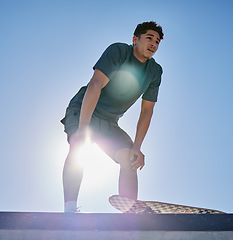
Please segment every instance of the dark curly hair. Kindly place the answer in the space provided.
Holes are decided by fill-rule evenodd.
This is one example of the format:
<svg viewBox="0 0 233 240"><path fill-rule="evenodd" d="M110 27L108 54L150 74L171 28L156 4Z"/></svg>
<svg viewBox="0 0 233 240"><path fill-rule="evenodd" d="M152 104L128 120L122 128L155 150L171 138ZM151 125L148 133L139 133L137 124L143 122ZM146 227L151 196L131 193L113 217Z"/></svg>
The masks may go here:
<svg viewBox="0 0 233 240"><path fill-rule="evenodd" d="M153 21L149 21L151 22L144 22L140 24L138 24L134 32L134 34L136 37L140 37L141 34L145 34L148 30L153 30L157 32L158 32L159 35L161 40L162 40L164 35L163 32L162 27L155 22Z"/></svg>

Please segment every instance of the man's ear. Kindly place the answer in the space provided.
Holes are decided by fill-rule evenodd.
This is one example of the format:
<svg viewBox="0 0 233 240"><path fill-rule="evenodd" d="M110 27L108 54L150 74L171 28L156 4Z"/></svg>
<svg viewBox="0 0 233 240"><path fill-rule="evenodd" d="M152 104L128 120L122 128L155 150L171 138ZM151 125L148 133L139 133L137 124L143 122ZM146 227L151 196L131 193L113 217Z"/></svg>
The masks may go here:
<svg viewBox="0 0 233 240"><path fill-rule="evenodd" d="M137 43L138 37L137 38L134 34L133 39L133 45L135 45Z"/></svg>

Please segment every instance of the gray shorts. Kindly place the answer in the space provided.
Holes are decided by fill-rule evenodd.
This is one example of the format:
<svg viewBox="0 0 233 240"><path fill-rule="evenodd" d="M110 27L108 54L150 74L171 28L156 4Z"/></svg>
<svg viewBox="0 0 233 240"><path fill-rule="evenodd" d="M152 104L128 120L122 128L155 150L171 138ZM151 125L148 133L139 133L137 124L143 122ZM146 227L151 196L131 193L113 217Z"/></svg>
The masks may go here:
<svg viewBox="0 0 233 240"><path fill-rule="evenodd" d="M115 153L119 150L125 148L132 148L133 142L127 133L119 127L117 121L102 118L93 114L90 124L90 128L92 133L92 138L95 143L108 155L114 160ZM61 122L65 125L65 130L64 130L67 134L67 138L69 143L69 138L73 133L77 131L79 123L80 109L75 107L68 107L66 111L66 115L64 119L63 118Z"/></svg>

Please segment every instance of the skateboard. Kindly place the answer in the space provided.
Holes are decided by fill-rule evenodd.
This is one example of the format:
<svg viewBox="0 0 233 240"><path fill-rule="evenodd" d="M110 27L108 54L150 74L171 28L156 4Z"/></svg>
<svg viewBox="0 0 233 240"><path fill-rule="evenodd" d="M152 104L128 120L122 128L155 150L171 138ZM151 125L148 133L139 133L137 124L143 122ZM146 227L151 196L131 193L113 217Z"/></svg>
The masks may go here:
<svg viewBox="0 0 233 240"><path fill-rule="evenodd" d="M135 200L122 196L118 195L114 195L110 197L109 196L109 201L112 206L118 210L124 213L145 214L145 213L158 214L220 214L218 213L222 214L225 213L217 210L216 210L187 206L167 203L154 201L143 201Z"/></svg>

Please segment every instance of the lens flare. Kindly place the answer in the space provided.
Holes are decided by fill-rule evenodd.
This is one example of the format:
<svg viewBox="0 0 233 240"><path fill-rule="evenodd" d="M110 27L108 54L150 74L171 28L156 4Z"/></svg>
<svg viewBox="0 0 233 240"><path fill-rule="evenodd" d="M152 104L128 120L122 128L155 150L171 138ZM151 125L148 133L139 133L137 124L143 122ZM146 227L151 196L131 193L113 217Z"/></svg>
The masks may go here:
<svg viewBox="0 0 233 240"><path fill-rule="evenodd" d="M82 167L83 168L90 157L91 157L90 152L91 154L91 150L93 143L91 141L91 135L89 129L86 129L84 135L85 133L85 138L83 143L77 147L77 148L74 152L77 165Z"/></svg>
<svg viewBox="0 0 233 240"><path fill-rule="evenodd" d="M79 168L81 167L84 171L82 185L80 187L86 191L93 191L100 187L105 188L107 184L111 184L112 175L116 172L116 168L117 164L106 155L98 146L98 145L92 142L90 132L86 132L85 140L83 144L79 146L75 154L76 163ZM108 169L108 171L105 170Z"/></svg>
<svg viewBox="0 0 233 240"><path fill-rule="evenodd" d="M112 98L120 104L122 101L122 103L126 101L135 100L135 98L137 98L140 93L140 83L139 79L141 79L141 78L137 72L132 69L130 71L126 69L122 70L120 70L116 73L112 73L115 74L114 78L109 82L109 86L112 86L106 90L111 97Z"/></svg>

